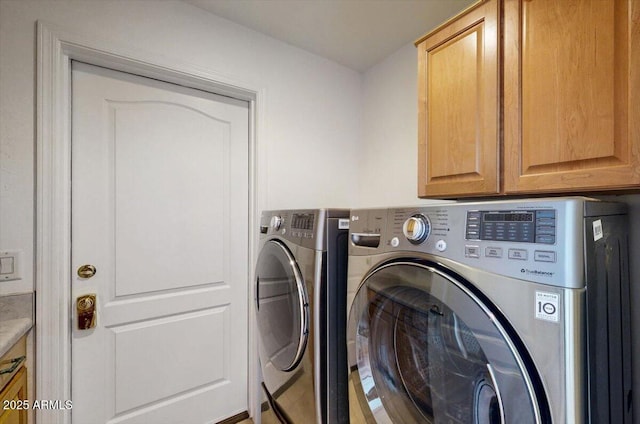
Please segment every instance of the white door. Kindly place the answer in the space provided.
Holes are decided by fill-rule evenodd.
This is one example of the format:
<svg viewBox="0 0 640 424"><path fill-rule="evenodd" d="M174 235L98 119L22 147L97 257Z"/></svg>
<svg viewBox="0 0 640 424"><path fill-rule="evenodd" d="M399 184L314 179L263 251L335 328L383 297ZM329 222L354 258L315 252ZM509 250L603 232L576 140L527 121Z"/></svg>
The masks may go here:
<svg viewBox="0 0 640 424"><path fill-rule="evenodd" d="M74 320L72 338L72 419L75 424L130 423L212 423L247 410L248 252L248 103L146 78L79 63L72 64L72 300ZM97 318L93 329L78 330L77 297L93 293L97 299ZM95 266L95 276L82 278L77 274L82 265Z"/></svg>

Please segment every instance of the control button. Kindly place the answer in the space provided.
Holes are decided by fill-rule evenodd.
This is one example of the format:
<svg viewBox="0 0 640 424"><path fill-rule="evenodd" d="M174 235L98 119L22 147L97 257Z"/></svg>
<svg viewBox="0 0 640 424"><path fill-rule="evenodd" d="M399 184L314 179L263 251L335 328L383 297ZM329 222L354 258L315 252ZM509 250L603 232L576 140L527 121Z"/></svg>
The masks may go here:
<svg viewBox="0 0 640 424"><path fill-rule="evenodd" d="M508 252L508 258L511 259L523 260L527 260L528 256L528 254L527 250L523 249L509 249Z"/></svg>
<svg viewBox="0 0 640 424"><path fill-rule="evenodd" d="M390 242L391 246L394 247L398 247L400 243L398 237L393 237Z"/></svg>
<svg viewBox="0 0 640 424"><path fill-rule="evenodd" d="M536 235L536 243L553 244L555 243L555 236L553 235Z"/></svg>
<svg viewBox="0 0 640 424"><path fill-rule="evenodd" d="M480 229L481 213L478 211L467 211L466 234L465 238L469 240L480 240Z"/></svg>
<svg viewBox="0 0 640 424"><path fill-rule="evenodd" d="M271 228L276 231L279 230L283 222L283 220L281 216L275 215L276 216L272 216L270 223Z"/></svg>
<svg viewBox="0 0 640 424"><path fill-rule="evenodd" d="M540 262L556 262L556 252L554 251L540 251L536 250L535 252L534 250L534 260Z"/></svg>
<svg viewBox="0 0 640 424"><path fill-rule="evenodd" d="M548 218L555 219L555 210L540 210L536 211L536 218L540 219L541 218Z"/></svg>
<svg viewBox="0 0 640 424"><path fill-rule="evenodd" d="M468 240L473 241L479 241L480 239L478 235L477 234L469 233L468 233L465 238Z"/></svg>
<svg viewBox="0 0 640 424"><path fill-rule="evenodd" d="M536 228L536 234L539 235L555 235L555 227L545 226L540 226Z"/></svg>
<svg viewBox="0 0 640 424"><path fill-rule="evenodd" d="M447 245L446 241L441 239L437 241L435 246L438 251L443 252L446 250L447 246Z"/></svg>
<svg viewBox="0 0 640 424"><path fill-rule="evenodd" d="M481 212L477 211L468 211L467 214L467 220L470 222L479 222L481 217Z"/></svg>
<svg viewBox="0 0 640 424"><path fill-rule="evenodd" d="M502 248L494 247L488 247L486 248L485 249L485 257L501 258L503 253Z"/></svg>
<svg viewBox="0 0 640 424"><path fill-rule="evenodd" d="M466 245L465 248L465 255L466 257L475 258L479 258L480 256L480 250L479 246L474 246Z"/></svg>
<svg viewBox="0 0 640 424"><path fill-rule="evenodd" d="M429 220L426 216L419 214L415 214L406 220L403 225L403 233L408 240L414 244L419 244L426 240L429 236L431 231L431 225Z"/></svg>
<svg viewBox="0 0 640 424"><path fill-rule="evenodd" d="M544 225L554 227L556 226L556 219L540 218L536 220L536 226L542 226Z"/></svg>
<svg viewBox="0 0 640 424"><path fill-rule="evenodd" d="M468 239L479 240L479 232L477 231L473 231L469 230L468 229L466 238Z"/></svg>

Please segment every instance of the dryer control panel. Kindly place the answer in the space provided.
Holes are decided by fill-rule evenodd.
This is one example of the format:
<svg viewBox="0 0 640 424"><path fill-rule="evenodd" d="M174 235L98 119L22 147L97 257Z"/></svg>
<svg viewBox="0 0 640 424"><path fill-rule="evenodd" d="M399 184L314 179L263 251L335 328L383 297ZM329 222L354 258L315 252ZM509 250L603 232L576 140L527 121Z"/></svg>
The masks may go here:
<svg viewBox="0 0 640 424"><path fill-rule="evenodd" d="M322 224L324 216L324 211L320 210L280 210L278 211L266 211L262 214L260 226L260 233L265 237L277 237L294 242L296 244L310 248L320 248L323 246L316 246L322 241L322 237L318 237L318 231Z"/></svg>
<svg viewBox="0 0 640 424"><path fill-rule="evenodd" d="M326 240L325 233L328 220L333 219L344 221L348 224L349 210L343 209L297 209L295 210L266 210L262 212L259 226L260 238L262 241L274 238L285 240L299 246L316 250L326 250ZM347 229L348 225L345 227L340 227L340 229Z"/></svg>

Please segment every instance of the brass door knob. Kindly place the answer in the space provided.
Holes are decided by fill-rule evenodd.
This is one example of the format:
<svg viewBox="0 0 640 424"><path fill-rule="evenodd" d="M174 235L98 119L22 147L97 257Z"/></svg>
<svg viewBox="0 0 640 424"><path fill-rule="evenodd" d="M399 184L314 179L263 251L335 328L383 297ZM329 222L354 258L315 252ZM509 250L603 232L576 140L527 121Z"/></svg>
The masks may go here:
<svg viewBox="0 0 640 424"><path fill-rule="evenodd" d="M85 265L80 266L77 271L77 275L81 278L87 279L92 277L96 274L96 270L95 266L89 264L85 264Z"/></svg>

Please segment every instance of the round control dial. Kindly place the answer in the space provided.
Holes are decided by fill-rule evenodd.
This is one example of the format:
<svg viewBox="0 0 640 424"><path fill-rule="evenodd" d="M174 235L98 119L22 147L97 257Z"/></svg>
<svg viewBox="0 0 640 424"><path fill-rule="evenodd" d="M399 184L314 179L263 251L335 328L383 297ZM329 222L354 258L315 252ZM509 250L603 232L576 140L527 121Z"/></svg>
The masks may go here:
<svg viewBox="0 0 640 424"><path fill-rule="evenodd" d="M281 216L275 215L273 216L272 217L270 223L271 228L276 231L280 229L282 225L283 221Z"/></svg>
<svg viewBox="0 0 640 424"><path fill-rule="evenodd" d="M406 220L403 225L403 232L405 236L411 243L415 244L419 244L426 240L429 236L431 231L431 225L429 220L426 216L419 214L415 214Z"/></svg>

